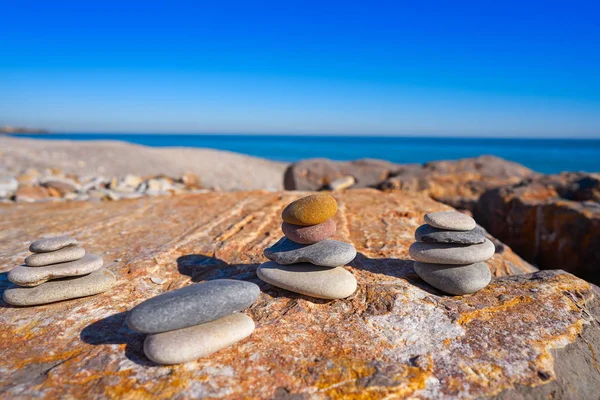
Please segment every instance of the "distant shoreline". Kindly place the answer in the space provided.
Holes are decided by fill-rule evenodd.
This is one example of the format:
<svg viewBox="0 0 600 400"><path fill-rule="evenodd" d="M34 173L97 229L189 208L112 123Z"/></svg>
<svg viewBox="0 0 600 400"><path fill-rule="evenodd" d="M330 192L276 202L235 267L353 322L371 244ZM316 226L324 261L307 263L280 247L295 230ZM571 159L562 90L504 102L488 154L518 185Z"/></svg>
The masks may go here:
<svg viewBox="0 0 600 400"><path fill-rule="evenodd" d="M483 155L492 155L521 164L537 172L551 174L566 171L600 172L600 139L578 139L476 138L367 136L236 135L224 134L114 134L92 133L59 133L31 134L25 133L16 135L6 135L13 138L43 140L58 146L62 143L72 145L103 141L113 141L145 146L152 148L209 149L232 152L282 163L292 163L300 160L314 158L325 158L338 161L346 161L366 158L386 160L398 164L422 164L433 161L444 160L455 160Z"/></svg>

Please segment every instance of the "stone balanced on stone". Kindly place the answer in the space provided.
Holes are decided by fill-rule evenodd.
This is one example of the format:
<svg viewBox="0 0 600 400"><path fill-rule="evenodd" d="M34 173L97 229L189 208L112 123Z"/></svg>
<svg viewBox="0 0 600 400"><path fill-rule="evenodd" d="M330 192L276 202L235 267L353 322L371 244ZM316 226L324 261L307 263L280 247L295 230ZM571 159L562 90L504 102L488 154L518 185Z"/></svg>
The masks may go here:
<svg viewBox="0 0 600 400"><path fill-rule="evenodd" d="M282 216L283 220L282 229L285 236L270 248L264 250L264 254L270 261L259 266L257 273L260 279L274 286L305 295L325 299L343 299L354 293L357 287L357 282L353 275L343 267L356 257L356 249L351 244L327 239L336 232L336 225L333 218L337 211L337 202L330 194L318 193L294 201L283 210Z"/></svg>
<svg viewBox="0 0 600 400"><path fill-rule="evenodd" d="M144 353L151 360L159 364L177 364L195 360L209 355L233 344L247 337L254 331L255 325L251 318L240 312L254 303L260 294L260 289L255 283L228 279L221 279L194 284L154 297L139 304L128 313L126 321L128 326L135 331L149 334L144 341Z"/></svg>
<svg viewBox="0 0 600 400"><path fill-rule="evenodd" d="M103 268L103 259L97 255L87 254L74 238L66 236L40 239L30 244L29 250L34 253L25 259L25 263L12 269L8 274L8 278L13 284L5 290L3 298L7 303L18 306L34 306L98 294L107 291L115 285L116 279L113 273Z"/></svg>
<svg viewBox="0 0 600 400"><path fill-rule="evenodd" d="M415 233L416 242L409 249L410 256L416 261L414 265L415 272L425 281L436 288L449 294L458 295L470 294L482 289L488 285L491 279L491 273L484 261L492 257L495 252L495 247L492 242L485 238L484 230L477 226L475 220L464 214L457 212L435 212L424 215L426 224L419 227Z"/></svg>

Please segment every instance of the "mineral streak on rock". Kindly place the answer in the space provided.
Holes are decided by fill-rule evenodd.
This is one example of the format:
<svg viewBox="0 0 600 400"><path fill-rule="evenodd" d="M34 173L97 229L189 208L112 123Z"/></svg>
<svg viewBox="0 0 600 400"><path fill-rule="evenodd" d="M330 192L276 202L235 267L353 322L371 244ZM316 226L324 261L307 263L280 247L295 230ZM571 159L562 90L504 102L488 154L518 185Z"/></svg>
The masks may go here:
<svg viewBox="0 0 600 400"><path fill-rule="evenodd" d="M118 278L118 284L107 294L28 309L3 306L0 316L0 392L3 398L61 397L86 398L271 398L298 395L297 398L410 397L433 399L486 397L525 386L536 392L554 383L555 370L570 371L571 387L563 386L566 399L574 387L600 385L599 381L580 381L575 370L560 367L562 347L589 333L598 335L598 324L585 322L600 315L586 308L593 296L589 283L564 273L549 271L494 279L490 285L476 294L458 297L444 296L416 277L407 250L426 212L451 210L424 196L362 189L334 195L340 206L335 218L338 229L332 239L354 243L359 253L348 269L359 281L359 290L348 300L321 301L290 293L260 282L255 273L257 265L265 261L262 251L280 238L280 213L286 205L307 193L242 192L152 197L113 203L68 203L0 205L0 264L6 272L26 255L26 240L54 231L76 236L91 253L101 254ZM241 279L259 284L264 292L247 313L256 323L256 331L241 343L189 364L158 367L143 356L144 335L133 332L125 324L126 311L135 304L168 290L215 278ZM498 243L498 253L487 263L494 276L536 271ZM580 346L578 369L593 367L592 351L600 352L595 341L591 346ZM148 277L159 275L169 283L154 285ZM5 275L0 281L0 291L8 285Z"/></svg>

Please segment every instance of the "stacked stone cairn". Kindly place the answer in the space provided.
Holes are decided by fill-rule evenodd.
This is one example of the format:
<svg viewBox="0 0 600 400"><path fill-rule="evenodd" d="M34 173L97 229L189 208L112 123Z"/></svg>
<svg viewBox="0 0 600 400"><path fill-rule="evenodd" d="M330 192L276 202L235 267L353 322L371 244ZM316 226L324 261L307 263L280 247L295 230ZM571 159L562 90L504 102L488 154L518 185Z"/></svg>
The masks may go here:
<svg viewBox="0 0 600 400"><path fill-rule="evenodd" d="M76 239L66 236L39 239L30 244L29 249L33 254L26 257L24 265L17 266L8 273L8 278L14 285L8 286L3 295L4 302L18 306L34 306L99 294L112 288L116 282L115 274L103 267L103 259L97 255L87 254L85 250L79 246Z"/></svg>
<svg viewBox="0 0 600 400"><path fill-rule="evenodd" d="M254 320L240 312L254 303L260 294L260 289L255 283L228 279L219 279L195 284L165 293L140 303L129 312L126 319L127 325L135 331L148 334L144 342L144 354L155 363L167 365L183 363L207 356L229 346L251 335L255 328Z"/></svg>
<svg viewBox="0 0 600 400"><path fill-rule="evenodd" d="M415 272L425 281L434 287L444 292L455 295L462 295L476 292L487 286L491 280L491 273L485 262L495 254L495 247L491 241L486 238L484 230L476 224L475 220L467 215L457 212L433 212L425 215L424 219L426 224L419 227L415 233L416 242L409 249L410 256L416 261L414 265Z"/></svg>
<svg viewBox="0 0 600 400"><path fill-rule="evenodd" d="M353 275L343 267L356 257L356 250L352 244L326 239L336 233L336 225L333 218L337 211L337 202L330 194L318 193L294 201L283 210L282 216L283 220L282 229L285 236L274 245L264 250L264 255L271 261L260 265L256 272L260 279L274 286L312 297L324 299L341 299L352 295L357 287L357 282Z"/></svg>

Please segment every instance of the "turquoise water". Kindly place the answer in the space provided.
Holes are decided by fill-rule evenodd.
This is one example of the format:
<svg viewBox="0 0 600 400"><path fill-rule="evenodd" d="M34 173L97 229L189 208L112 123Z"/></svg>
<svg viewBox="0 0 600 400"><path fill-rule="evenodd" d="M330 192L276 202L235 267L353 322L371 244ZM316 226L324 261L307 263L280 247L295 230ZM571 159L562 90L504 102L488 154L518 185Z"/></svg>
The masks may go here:
<svg viewBox="0 0 600 400"><path fill-rule="evenodd" d="M174 146L210 148L237 152L279 161L293 162L301 159L321 157L337 160L353 160L361 158L377 158L399 163L421 163L438 160L450 160L487 154L494 155L517 162L541 173L556 173L564 171L577 171L600 172L600 139L580 140L556 139L506 139L390 137L352 136L286 136L264 135L189 135L167 134L99 134L77 133L57 134L28 134L15 136L57 140L117 140L157 147L170 147Z"/></svg>

